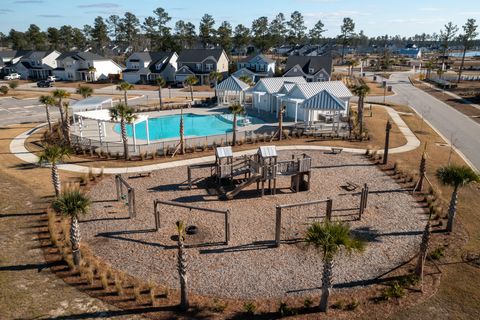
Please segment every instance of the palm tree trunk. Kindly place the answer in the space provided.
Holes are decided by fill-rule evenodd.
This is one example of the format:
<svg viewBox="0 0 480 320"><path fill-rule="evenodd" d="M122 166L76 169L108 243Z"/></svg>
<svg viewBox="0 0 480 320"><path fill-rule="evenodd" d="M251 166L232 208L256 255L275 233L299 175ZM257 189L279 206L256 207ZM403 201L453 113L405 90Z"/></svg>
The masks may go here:
<svg viewBox="0 0 480 320"><path fill-rule="evenodd" d="M66 107L65 110L65 114L64 131L64 135L68 146L71 146L70 128L70 121L68 111L68 107Z"/></svg>
<svg viewBox="0 0 480 320"><path fill-rule="evenodd" d="M363 131L363 104L364 106L363 99L364 99L362 95L360 98L359 96L358 107L358 120L357 120L359 127L359 132L360 136L362 135Z"/></svg>
<svg viewBox="0 0 480 320"><path fill-rule="evenodd" d="M184 128L183 113L183 109L182 109L180 121L180 151L182 155L185 154L185 150L184 135Z"/></svg>
<svg viewBox="0 0 480 320"><path fill-rule="evenodd" d="M81 265L80 264L81 256L79 248L80 239L81 235L80 234L80 230L77 216L72 216L70 232L70 239L72 246L72 251L74 263L77 266Z"/></svg>
<svg viewBox="0 0 480 320"><path fill-rule="evenodd" d="M282 110L280 110L279 115L279 120L278 118L279 124L279 128L278 126L279 134L279 141L281 141L283 136L283 114Z"/></svg>
<svg viewBox="0 0 480 320"><path fill-rule="evenodd" d="M52 163L52 181L54 188L56 197L59 197L61 192L61 184L59 175L58 168L56 163Z"/></svg>
<svg viewBox="0 0 480 320"><path fill-rule="evenodd" d="M234 113L233 118L233 131L232 142L232 146L235 146L236 144L236 140L237 124L237 115L238 114Z"/></svg>
<svg viewBox="0 0 480 320"><path fill-rule="evenodd" d="M454 190L452 193L450 204L448 212L447 232L452 232L453 230L454 221L456 214L457 209L458 193L458 186L455 186Z"/></svg>
<svg viewBox="0 0 480 320"><path fill-rule="evenodd" d="M161 108L163 107L162 94L161 90L162 88L163 87L159 86L159 100L160 108Z"/></svg>
<svg viewBox="0 0 480 320"><path fill-rule="evenodd" d="M429 219L426 226L422 237L422 241L420 245L420 250L417 263L415 270L415 274L419 277L421 282L423 282L423 278L425 261L427 256L428 249L431 232L431 228L430 221Z"/></svg>
<svg viewBox="0 0 480 320"><path fill-rule="evenodd" d="M180 283L180 291L181 295L180 308L183 311L187 311L189 307L188 294L187 285L188 281L187 276L187 264L185 248L184 247L183 236L179 234L178 243L178 257L177 255L178 263L177 268L178 268Z"/></svg>
<svg viewBox="0 0 480 320"><path fill-rule="evenodd" d="M327 312L328 310L328 306L329 296L331 292L332 279L333 263L333 259L328 257L324 259L324 264L322 278L322 291L320 303L319 307L321 312Z"/></svg>
<svg viewBox="0 0 480 320"><path fill-rule="evenodd" d="M124 97L125 105L128 105L128 101L127 90L124 90Z"/></svg>
<svg viewBox="0 0 480 320"><path fill-rule="evenodd" d="M64 117L63 102L61 98L59 99L59 103L58 105L60 113L61 123L62 128L63 128L64 122Z"/></svg>
<svg viewBox="0 0 480 320"><path fill-rule="evenodd" d="M126 128L126 124L124 119L121 119L121 124L120 122L121 128L121 133L124 149L124 159L127 160L129 159L129 155L128 140L127 132Z"/></svg>
<svg viewBox="0 0 480 320"><path fill-rule="evenodd" d="M193 93L193 88L191 84L190 86L191 100L192 102L194 100Z"/></svg>
<svg viewBox="0 0 480 320"><path fill-rule="evenodd" d="M464 65L465 57L467 48L465 45L464 47L461 63L458 76L457 83L459 83L461 79L461 76Z"/></svg>
<svg viewBox="0 0 480 320"><path fill-rule="evenodd" d="M48 105L44 106L46 107L46 116L49 128L49 131L52 132L51 116L50 114L49 107Z"/></svg>

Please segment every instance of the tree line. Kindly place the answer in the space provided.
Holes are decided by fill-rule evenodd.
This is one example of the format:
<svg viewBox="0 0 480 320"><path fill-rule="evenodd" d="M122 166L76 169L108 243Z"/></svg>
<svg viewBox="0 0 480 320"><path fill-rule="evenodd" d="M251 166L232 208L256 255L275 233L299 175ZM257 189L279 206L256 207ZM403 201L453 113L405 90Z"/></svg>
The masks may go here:
<svg viewBox="0 0 480 320"><path fill-rule="evenodd" d="M11 29L7 35L0 32L0 45L17 50L54 50L64 51L88 49L98 54L110 54L112 50L118 54L147 49L151 51L180 51L184 48L207 47L221 46L228 54L234 49L238 52L245 52L251 44L260 52L265 52L272 47L278 47L284 44L294 45L307 44L338 43L342 48L342 56L347 46L375 46L391 43L398 45L413 42L424 45L441 42L445 33L422 34L411 37L392 36L367 37L362 30L356 33L354 20L348 17L344 18L337 37L331 38L323 37L326 30L323 22L319 20L308 30L303 15L296 10L288 16L280 12L271 20L265 16L255 19L250 26L239 24L234 27L229 21L222 21L216 29L216 21L212 15L204 14L198 26L180 19L170 28L172 18L164 8L158 8L142 21L133 13L127 11L123 16L111 15L106 18L100 16L96 17L91 25L85 25L81 28L65 25L59 28L50 27L43 31L34 23L24 32Z"/></svg>

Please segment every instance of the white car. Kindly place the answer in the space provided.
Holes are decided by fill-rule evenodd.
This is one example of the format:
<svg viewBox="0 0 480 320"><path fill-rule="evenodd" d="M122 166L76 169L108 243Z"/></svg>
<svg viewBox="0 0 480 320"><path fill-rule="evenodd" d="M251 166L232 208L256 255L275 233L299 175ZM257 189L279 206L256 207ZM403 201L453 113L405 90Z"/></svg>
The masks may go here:
<svg viewBox="0 0 480 320"><path fill-rule="evenodd" d="M14 73L10 74L4 77L4 80L14 80L19 79L22 77L17 73Z"/></svg>

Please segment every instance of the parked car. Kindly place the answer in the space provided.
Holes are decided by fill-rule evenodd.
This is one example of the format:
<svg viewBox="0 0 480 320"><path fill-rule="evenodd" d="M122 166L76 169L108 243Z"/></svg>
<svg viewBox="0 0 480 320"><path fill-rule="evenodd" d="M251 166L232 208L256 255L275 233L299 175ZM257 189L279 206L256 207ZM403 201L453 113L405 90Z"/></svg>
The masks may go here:
<svg viewBox="0 0 480 320"><path fill-rule="evenodd" d="M55 76L48 76L47 79L49 81L54 82L58 80L59 79Z"/></svg>
<svg viewBox="0 0 480 320"><path fill-rule="evenodd" d="M21 78L20 74L16 73L12 73L4 77L4 80L14 80L19 79Z"/></svg>
<svg viewBox="0 0 480 320"><path fill-rule="evenodd" d="M37 82L37 87L41 87L45 88L54 86L53 85L53 82L48 80L42 80Z"/></svg>

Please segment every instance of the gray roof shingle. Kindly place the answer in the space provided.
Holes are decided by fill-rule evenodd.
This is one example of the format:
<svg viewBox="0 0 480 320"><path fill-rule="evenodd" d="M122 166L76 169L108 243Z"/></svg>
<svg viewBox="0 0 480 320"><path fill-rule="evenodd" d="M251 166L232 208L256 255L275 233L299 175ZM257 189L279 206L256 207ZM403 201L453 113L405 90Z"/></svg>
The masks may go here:
<svg viewBox="0 0 480 320"><path fill-rule="evenodd" d="M219 48L219 49L183 49L179 55L178 61L181 62L200 62L204 60L210 56L212 56L218 61L223 53L223 49Z"/></svg>
<svg viewBox="0 0 480 320"><path fill-rule="evenodd" d="M287 72L298 64L301 67L304 73L309 74L310 67L315 70L314 74L323 69L330 75L332 71L332 58L331 53L320 56L289 56L286 64L285 71Z"/></svg>

